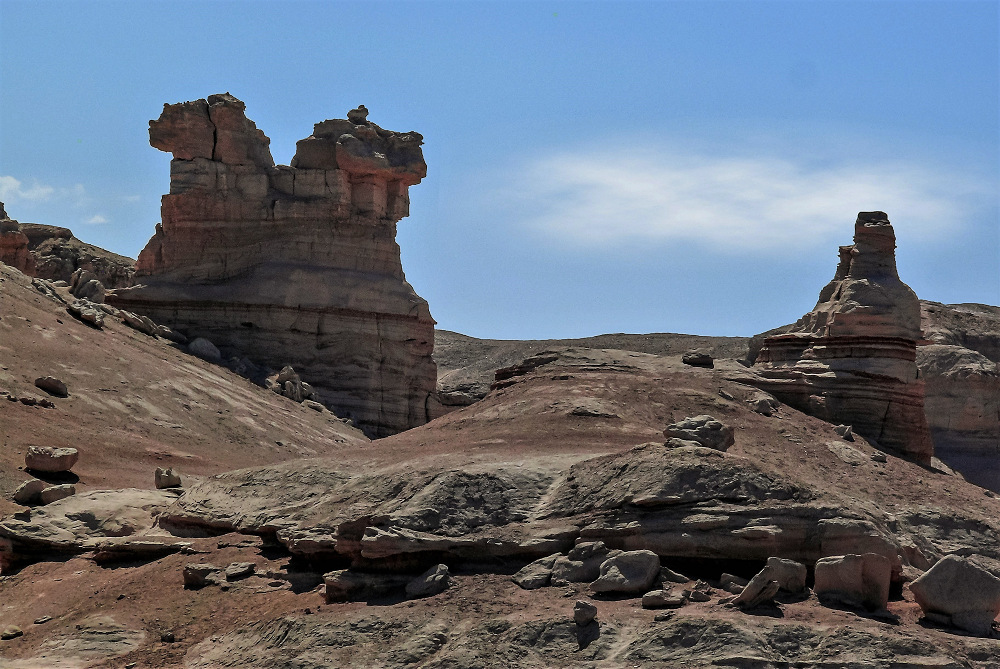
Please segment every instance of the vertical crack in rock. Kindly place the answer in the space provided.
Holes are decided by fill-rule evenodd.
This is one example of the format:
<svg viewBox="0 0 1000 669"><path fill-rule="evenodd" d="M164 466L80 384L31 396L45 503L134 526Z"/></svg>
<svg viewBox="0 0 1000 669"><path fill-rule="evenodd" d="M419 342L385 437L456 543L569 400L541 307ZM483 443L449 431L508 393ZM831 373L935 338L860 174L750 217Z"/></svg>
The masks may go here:
<svg viewBox="0 0 1000 669"><path fill-rule="evenodd" d="M312 135L300 141L290 166L274 165L267 136L245 115L245 103L226 93L191 102L165 105L160 118L150 122L150 145L172 154L170 192L162 198L161 223L140 255L134 285L111 296L110 302L192 336L207 337L227 355L245 356L278 370L288 363L315 389L321 401L342 416L349 416L371 437L386 436L427 422L429 401L436 384L436 366L432 358L434 323L426 303L405 280L395 236L397 222L409 214L407 189L427 175L419 133L385 131L354 110L348 119L334 119L315 124Z"/></svg>
<svg viewBox="0 0 1000 669"><path fill-rule="evenodd" d="M914 292L900 280L895 266L895 233L884 212L860 212L856 223L854 245L840 247L840 259L834 279L822 289L816 307L802 318L787 332L766 338L753 366L762 376L759 385L797 409L835 423L848 423L860 434L920 462L929 463L933 450L924 410L924 383L916 371L916 344L922 338L920 304Z"/></svg>

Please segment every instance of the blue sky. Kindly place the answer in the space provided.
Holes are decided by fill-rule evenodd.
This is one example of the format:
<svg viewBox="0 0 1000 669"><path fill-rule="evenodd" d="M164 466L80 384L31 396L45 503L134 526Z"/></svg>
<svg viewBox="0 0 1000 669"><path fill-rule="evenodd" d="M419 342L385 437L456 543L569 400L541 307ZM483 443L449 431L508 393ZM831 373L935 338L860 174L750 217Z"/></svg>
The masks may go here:
<svg viewBox="0 0 1000 669"><path fill-rule="evenodd" d="M835 269L838 245L850 243L857 211L884 209L897 230L899 274L923 299L1000 304L1000 181L998 3L991 2L463 2L66 2L0 0L0 199L16 220L68 226L83 240L135 257L159 221L159 198L168 188L169 156L148 146L148 123L164 105L228 90L247 103L247 113L270 138L275 161L286 164L313 124L364 103L380 126L423 133L429 177L411 189L411 216L398 225L405 272L443 328L491 338L571 337L610 332L677 332L744 336L795 320L810 308Z"/></svg>

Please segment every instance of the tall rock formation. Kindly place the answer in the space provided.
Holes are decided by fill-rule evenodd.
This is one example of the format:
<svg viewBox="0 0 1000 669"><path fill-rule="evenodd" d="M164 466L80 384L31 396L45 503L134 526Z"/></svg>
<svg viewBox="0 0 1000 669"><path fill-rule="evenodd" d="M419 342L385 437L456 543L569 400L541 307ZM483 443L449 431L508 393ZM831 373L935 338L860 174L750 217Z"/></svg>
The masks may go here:
<svg viewBox="0 0 1000 669"><path fill-rule="evenodd" d="M312 136L299 141L291 166L273 165L268 139L244 113L245 104L227 93L191 102L165 105L160 119L150 122L150 145L172 153L170 193L162 197L162 222L138 259L133 287L119 290L108 302L142 314L191 336L200 336L277 369L289 363L316 390L321 400L341 416L350 417L371 437L383 436L426 423L437 370L432 358L434 323L427 305L405 280L395 239L396 223L409 213L408 189L426 175L419 134L389 132L367 120L365 107L350 111L347 120L329 120L316 124Z"/></svg>
<svg viewBox="0 0 1000 669"><path fill-rule="evenodd" d="M815 309L801 318L788 332L766 337L753 365L763 379L761 386L795 408L834 423L850 423L859 434L926 464L934 452L924 411L924 382L917 377L916 345L922 337L920 304L914 292L899 279L895 262L895 234L884 212L861 212L856 220L854 245L840 247L840 261L834 278L821 292Z"/></svg>
<svg viewBox="0 0 1000 669"><path fill-rule="evenodd" d="M35 276L35 261L28 248L28 238L21 230L18 221L9 218L5 211L3 203L0 203L0 261L17 269L22 272L31 276Z"/></svg>

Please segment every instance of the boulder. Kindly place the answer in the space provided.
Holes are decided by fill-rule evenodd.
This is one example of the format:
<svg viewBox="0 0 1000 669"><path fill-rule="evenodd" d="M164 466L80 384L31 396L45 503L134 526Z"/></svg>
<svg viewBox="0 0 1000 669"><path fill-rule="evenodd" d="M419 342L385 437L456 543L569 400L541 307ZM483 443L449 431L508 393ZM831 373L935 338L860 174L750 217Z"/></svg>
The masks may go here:
<svg viewBox="0 0 1000 669"><path fill-rule="evenodd" d="M790 593L800 593L806 589L807 568L802 564L792 560L775 557L770 557L767 561L764 571L769 579L778 582L780 589Z"/></svg>
<svg viewBox="0 0 1000 669"><path fill-rule="evenodd" d="M771 601L779 589L779 583L772 578L767 566L753 577L731 603L734 606L745 610L749 610Z"/></svg>
<svg viewBox="0 0 1000 669"><path fill-rule="evenodd" d="M157 489L176 488L181 487L182 483L180 475L177 471L172 468L156 468L154 475L154 484Z"/></svg>
<svg viewBox="0 0 1000 669"><path fill-rule="evenodd" d="M222 358L220 351L212 342L205 338L201 337L197 337L191 341L187 346L188 351L192 354L198 357L211 362L219 362Z"/></svg>
<svg viewBox="0 0 1000 669"><path fill-rule="evenodd" d="M980 635L989 635L994 620L1000 612L1000 578L984 567L967 558L949 554L940 560L921 576L909 584L911 592L925 614L934 613L950 617L953 625Z"/></svg>
<svg viewBox="0 0 1000 669"><path fill-rule="evenodd" d="M0 640L11 640L15 638L19 637L23 635L23 631L17 625L11 625L4 628L0 633Z"/></svg>
<svg viewBox="0 0 1000 669"><path fill-rule="evenodd" d="M21 484L15 491L13 495L13 501L22 505L27 505L38 504L40 501L40 495L42 491L50 485L46 482L36 479L31 479Z"/></svg>
<svg viewBox="0 0 1000 669"><path fill-rule="evenodd" d="M714 359L710 354L697 351L690 351L682 355L682 363L687 365L706 368L714 368Z"/></svg>
<svg viewBox="0 0 1000 669"><path fill-rule="evenodd" d="M698 579L692 588L683 589L683 593L688 600L694 602L703 602L710 601L712 597L711 587L704 581Z"/></svg>
<svg viewBox="0 0 1000 669"><path fill-rule="evenodd" d="M853 432L853 428L849 425L845 425L841 424L834 427L834 432L840 436L847 441L854 441Z"/></svg>
<svg viewBox="0 0 1000 669"><path fill-rule="evenodd" d="M443 564L439 564L430 568L422 574L406 584L405 589L408 598L412 599L432 596L441 593L448 587L450 580L450 574L448 566Z"/></svg>
<svg viewBox="0 0 1000 669"><path fill-rule="evenodd" d="M43 506L76 494L76 490L75 485L67 484L50 486L42 490L39 495L39 501Z"/></svg>
<svg viewBox="0 0 1000 669"><path fill-rule="evenodd" d="M752 411L761 415L769 417L774 415L779 410L780 402L768 393L757 392L747 401Z"/></svg>
<svg viewBox="0 0 1000 669"><path fill-rule="evenodd" d="M219 566L207 563L199 563L195 564L186 564L183 570L183 579L185 588L198 588L212 584L216 584L220 581L223 570Z"/></svg>
<svg viewBox="0 0 1000 669"><path fill-rule="evenodd" d="M300 377L291 366L284 366L280 372L267 378L264 384L274 392L297 402L311 401L313 405L318 405L318 410L324 410L324 406L314 400L316 394L311 385L302 381Z"/></svg>
<svg viewBox="0 0 1000 669"><path fill-rule="evenodd" d="M97 304L104 303L106 295L106 289L99 279L96 274L87 269L79 268L71 276L69 286L69 291L72 296Z"/></svg>
<svg viewBox="0 0 1000 669"><path fill-rule="evenodd" d="M610 552L602 541L578 543L566 556L558 556L553 565L551 573L551 585L564 585L571 582L591 582L599 577L601 564L609 557Z"/></svg>
<svg viewBox="0 0 1000 669"><path fill-rule="evenodd" d="M606 592L639 593L648 591L658 575L660 570L659 556L654 552L647 550L637 550L624 552L609 558L601 564L599 577L589 585L594 593Z"/></svg>
<svg viewBox="0 0 1000 669"><path fill-rule="evenodd" d="M74 317L81 321L98 329L103 327L105 316L105 312L96 305L86 300L78 299L67 306L67 312Z"/></svg>
<svg viewBox="0 0 1000 669"><path fill-rule="evenodd" d="M51 376L37 378L34 382L34 386L54 396L64 398L68 396L68 390L66 385L63 381Z"/></svg>
<svg viewBox="0 0 1000 669"><path fill-rule="evenodd" d="M668 439L668 445L679 446L687 446L689 442L715 450L724 451L735 443L733 428L725 425L710 415L701 415L693 417L688 417L677 423L669 425L663 432Z"/></svg>
<svg viewBox="0 0 1000 669"><path fill-rule="evenodd" d="M540 559L528 564L511 577L514 582L523 589L536 589L550 585L553 567L557 559L561 557L558 553Z"/></svg>
<svg viewBox="0 0 1000 669"><path fill-rule="evenodd" d="M78 449L66 447L60 448L30 446L25 456L25 465L27 469L41 472L52 473L69 472L77 462L79 457Z"/></svg>
<svg viewBox="0 0 1000 669"><path fill-rule="evenodd" d="M590 624L597 617L597 607L592 603L582 600L577 600L574 606L574 611L573 615L575 624L582 627Z"/></svg>
<svg viewBox="0 0 1000 669"><path fill-rule="evenodd" d="M225 577L227 581L233 581L246 578L254 574L257 566L251 562L234 562L227 566L225 570Z"/></svg>
<svg viewBox="0 0 1000 669"><path fill-rule="evenodd" d="M651 609L664 608L681 608L687 601L687 595L683 590L665 589L660 589L647 592L642 596L641 604L643 608Z"/></svg>
<svg viewBox="0 0 1000 669"><path fill-rule="evenodd" d="M815 565L815 579L814 590L822 603L836 603L872 611L885 609L887 605L892 569L892 562L882 554L866 553L861 555L853 554L821 558Z"/></svg>

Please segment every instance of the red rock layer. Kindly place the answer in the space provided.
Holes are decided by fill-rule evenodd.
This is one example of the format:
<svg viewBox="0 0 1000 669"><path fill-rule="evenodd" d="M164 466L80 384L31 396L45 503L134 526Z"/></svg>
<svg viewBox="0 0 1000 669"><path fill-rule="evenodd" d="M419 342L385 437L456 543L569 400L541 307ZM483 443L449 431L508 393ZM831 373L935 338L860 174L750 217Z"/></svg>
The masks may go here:
<svg viewBox="0 0 1000 669"><path fill-rule="evenodd" d="M835 277L821 292L817 306L796 323L790 332L766 338L753 366L763 378L761 386L792 406L829 422L851 424L859 434L924 463L929 462L934 450L924 412L924 385L916 370L916 343L921 338L919 301L913 291L899 279L895 263L895 234L883 212L861 212L855 227L855 245L840 248L840 262Z"/></svg>
<svg viewBox="0 0 1000 669"><path fill-rule="evenodd" d="M2 203L0 203L0 262L9 265L28 275L35 276L35 261L28 247L28 237L21 232L18 222L9 218L6 213Z"/></svg>
<svg viewBox="0 0 1000 669"><path fill-rule="evenodd" d="M312 136L300 141L291 166L275 166L268 149L269 140L244 114L244 103L227 94L166 106L159 120L150 122L150 144L173 154L170 193L162 199L162 222L138 259L134 287L118 291L109 301L193 336L200 336L275 368L289 364L316 389L322 401L341 416L350 417L370 436L383 436L425 423L437 373L432 354L434 322L425 303L405 280L395 236L397 222L409 213L407 189L426 175L419 134L389 132L366 120L364 108L350 112L351 120L328 120L316 125Z"/></svg>

